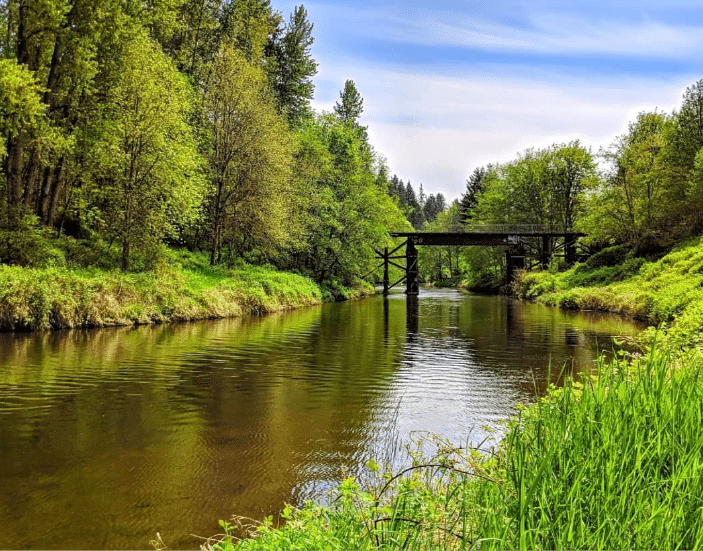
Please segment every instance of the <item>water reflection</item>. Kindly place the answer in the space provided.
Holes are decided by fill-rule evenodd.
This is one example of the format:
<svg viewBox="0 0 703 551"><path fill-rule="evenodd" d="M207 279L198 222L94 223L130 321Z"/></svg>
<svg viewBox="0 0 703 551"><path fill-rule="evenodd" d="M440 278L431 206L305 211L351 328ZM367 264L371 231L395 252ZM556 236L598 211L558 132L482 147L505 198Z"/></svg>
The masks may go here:
<svg viewBox="0 0 703 551"><path fill-rule="evenodd" d="M549 382L547 363L579 370L592 366L598 349L610 348L610 335L635 334L636 328L617 318L574 315L497 297L483 297L450 291L425 292L409 303L404 294L301 310L259 318L89 331L70 331L32 335L0 334L0 521L0 548L145 548L158 530L170 548L198 547L199 542L191 534L211 535L218 530L217 520L235 513L256 518L277 512L284 503L319 497L345 475L357 472L370 454L380 455L393 437L406 438L416 430L431 430L455 439L481 438L520 401L527 402Z"/></svg>
<svg viewBox="0 0 703 551"><path fill-rule="evenodd" d="M413 343L419 332L419 295L407 295L405 300L406 304L406 329L408 337L408 343Z"/></svg>

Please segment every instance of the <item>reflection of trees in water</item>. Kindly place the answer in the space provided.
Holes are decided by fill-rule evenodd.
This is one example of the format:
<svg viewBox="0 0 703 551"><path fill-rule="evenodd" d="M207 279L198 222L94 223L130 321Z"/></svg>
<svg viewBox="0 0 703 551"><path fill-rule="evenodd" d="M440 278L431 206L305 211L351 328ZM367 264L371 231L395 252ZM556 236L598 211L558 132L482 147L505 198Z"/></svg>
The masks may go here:
<svg viewBox="0 0 703 551"><path fill-rule="evenodd" d="M610 326L615 334L626 333L615 324L494 297L450 296L428 300L421 295L414 318L404 295L310 308L253 319L238 319L144 327L0 335L0 481L5 489L0 500L3 547L47 546L31 528L41 522L66 547L142 547L156 530L171 536L169 547L194 546L190 533L214 534L217 520L237 513L258 518L276 511L283 502L303 498L354 471L385 429L396 403L391 403L396 376L412 362L457 362L457 376L448 382L468 394L477 380L507 392L532 393L532 369L544 374L546 350L561 349L566 356L589 362L596 356L587 347ZM468 368L477 370L479 379L460 378ZM553 364L562 357L553 352Z"/></svg>
<svg viewBox="0 0 703 551"><path fill-rule="evenodd" d="M502 378L506 379L521 396L534 396L535 388L542 394L550 382L560 383L564 375L591 369L600 351L609 352L612 347L610 335L635 335L641 328L620 317L593 312L583 314L568 312L504 297L491 297L466 294L462 300L443 300L440 293L434 293L428 297L420 297L419 323L421 328L421 339L430 334L436 339L452 338L452 345L465 346L467 356L471 356L476 365L492 370Z"/></svg>
<svg viewBox="0 0 703 551"><path fill-rule="evenodd" d="M171 546L194 546L190 533L214 534L217 520L238 513L258 518L277 511L285 501L294 501L302 487L341 479L344 468L364 453L369 426L384 413L383 386L396 367L405 327L392 315L389 320L389 337L383 339L383 316L371 300L342 305L331 305L253 319L149 327L1 336L0 396L15 399L0 417L0 464L15 466L0 473L0 482L13 480L0 502L0 515L9 519L0 538L9 547L23 547L28 540L41 547L43 543L23 528L41 522L52 526L52 538L69 547L104 547L109 533L111 546L143 547L158 528ZM24 407L28 402L41 400L42 409ZM71 511L72 523L65 522L65 511Z"/></svg>

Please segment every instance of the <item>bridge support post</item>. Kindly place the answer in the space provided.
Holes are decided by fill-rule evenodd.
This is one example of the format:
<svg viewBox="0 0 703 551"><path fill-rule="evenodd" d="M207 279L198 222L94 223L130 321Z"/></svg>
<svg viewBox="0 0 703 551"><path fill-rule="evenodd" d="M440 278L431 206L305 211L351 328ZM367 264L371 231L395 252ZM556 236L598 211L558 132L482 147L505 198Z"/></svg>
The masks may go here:
<svg viewBox="0 0 703 551"><path fill-rule="evenodd" d="M389 258L388 247L385 247L383 257L384 264L383 281L383 297L388 296L389 292Z"/></svg>
<svg viewBox="0 0 703 551"><path fill-rule="evenodd" d="M407 242L406 251L407 272L406 287L406 295L411 296L417 296L419 293L419 275L418 252L413 239L409 238Z"/></svg>
<svg viewBox="0 0 703 551"><path fill-rule="evenodd" d="M408 295L406 301L406 324L407 342L410 343L414 342L419 332L419 300L417 295Z"/></svg>
<svg viewBox="0 0 703 551"><path fill-rule="evenodd" d="M541 263L542 270L548 270L551 259L551 237L547 235L543 235L542 238Z"/></svg>
<svg viewBox="0 0 703 551"><path fill-rule="evenodd" d="M505 250L506 268L505 283L509 286L513 281L514 277L515 267L513 263L512 253L509 246Z"/></svg>
<svg viewBox="0 0 703 551"><path fill-rule="evenodd" d="M506 259L506 285L510 285L514 280L516 270L521 270L525 268L525 250L522 244L507 247L505 251Z"/></svg>
<svg viewBox="0 0 703 551"><path fill-rule="evenodd" d="M576 238L571 236L565 236L565 260L567 265L571 266L576 263L577 259L576 248Z"/></svg>

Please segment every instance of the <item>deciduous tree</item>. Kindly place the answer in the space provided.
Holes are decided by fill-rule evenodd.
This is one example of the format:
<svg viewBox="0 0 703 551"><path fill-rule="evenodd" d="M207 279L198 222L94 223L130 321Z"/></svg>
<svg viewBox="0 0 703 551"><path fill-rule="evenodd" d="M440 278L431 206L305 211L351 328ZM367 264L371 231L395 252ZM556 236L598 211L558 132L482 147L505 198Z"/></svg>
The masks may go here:
<svg viewBox="0 0 703 551"><path fill-rule="evenodd" d="M140 32L125 44L121 53L119 75L105 100L105 118L92 129L98 138L92 150L92 164L93 183L91 190L94 202L101 207L107 232L120 240L122 247L122 270L130 269L134 250L146 255L166 236L173 235L177 226L196 220L204 195L204 182L202 176L202 160L187 119L193 104L186 83L177 72L172 62L152 39Z"/></svg>
<svg viewBox="0 0 703 551"><path fill-rule="evenodd" d="M239 252L255 246L273 247L283 244L287 240L286 221L291 204L290 189L293 142L284 119L279 115L263 69L250 64L243 52L229 44L224 44L215 58L205 92L204 107L206 118L211 124L212 143L210 157L213 185L208 209L211 228L211 263L216 264L221 258L221 251L225 242Z"/></svg>

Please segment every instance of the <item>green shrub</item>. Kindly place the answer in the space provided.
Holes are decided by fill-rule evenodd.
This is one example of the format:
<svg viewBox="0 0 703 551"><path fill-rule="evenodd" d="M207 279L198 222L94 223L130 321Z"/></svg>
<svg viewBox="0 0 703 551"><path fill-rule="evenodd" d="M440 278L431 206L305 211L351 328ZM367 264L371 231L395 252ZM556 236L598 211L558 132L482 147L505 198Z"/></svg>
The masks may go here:
<svg viewBox="0 0 703 551"><path fill-rule="evenodd" d="M610 267L619 265L626 261L630 257L633 247L628 244L622 244L608 247L594 254L587 259L584 266L586 270L590 270L602 267Z"/></svg>
<svg viewBox="0 0 703 551"><path fill-rule="evenodd" d="M511 288L514 295L518 297L533 300L542 295L556 290L556 283L557 279L555 275L548 272L538 272L518 271Z"/></svg>

